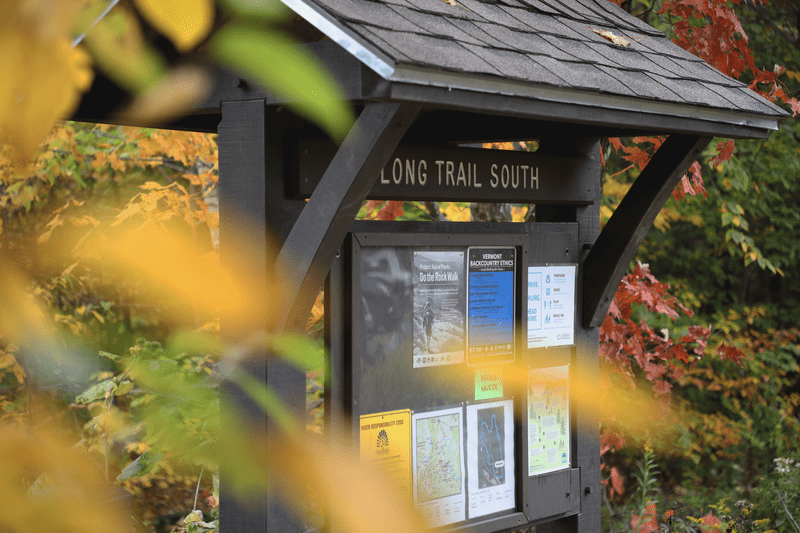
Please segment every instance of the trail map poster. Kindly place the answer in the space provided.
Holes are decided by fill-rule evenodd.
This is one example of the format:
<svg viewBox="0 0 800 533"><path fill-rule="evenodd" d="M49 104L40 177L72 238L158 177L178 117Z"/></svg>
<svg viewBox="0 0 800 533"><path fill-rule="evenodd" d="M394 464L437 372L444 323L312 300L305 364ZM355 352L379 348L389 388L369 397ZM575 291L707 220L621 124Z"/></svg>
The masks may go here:
<svg viewBox="0 0 800 533"><path fill-rule="evenodd" d="M411 410L401 410L360 416L360 457L361 461L372 465L379 473L383 475L389 485L397 489L398 493L408 498L411 494Z"/></svg>
<svg viewBox="0 0 800 533"><path fill-rule="evenodd" d="M561 265L557 266L532 266L528 268L528 291L528 348L540 348L554 346L570 346L575 344L575 305L576 283L576 265Z"/></svg>
<svg viewBox="0 0 800 533"><path fill-rule="evenodd" d="M413 263L413 368L417 368L460 363L464 362L465 338L466 287L464 268L465 255L463 251L414 251Z"/></svg>
<svg viewBox="0 0 800 533"><path fill-rule="evenodd" d="M515 248L511 247L469 247L468 252L468 336L467 365L514 361L514 303Z"/></svg>
<svg viewBox="0 0 800 533"><path fill-rule="evenodd" d="M530 369L528 373L528 440L529 476L565 469L570 467L570 431L569 408L569 365L539 369Z"/></svg>
<svg viewBox="0 0 800 533"><path fill-rule="evenodd" d="M432 527L440 526L466 520L463 440L464 430L462 409L458 407L412 415L413 471L413 499L415 505Z"/></svg>
<svg viewBox="0 0 800 533"><path fill-rule="evenodd" d="M507 400L487 403L467 405L467 461L468 469L469 519L513 508L515 504L515 488L514 437L513 400Z"/></svg>

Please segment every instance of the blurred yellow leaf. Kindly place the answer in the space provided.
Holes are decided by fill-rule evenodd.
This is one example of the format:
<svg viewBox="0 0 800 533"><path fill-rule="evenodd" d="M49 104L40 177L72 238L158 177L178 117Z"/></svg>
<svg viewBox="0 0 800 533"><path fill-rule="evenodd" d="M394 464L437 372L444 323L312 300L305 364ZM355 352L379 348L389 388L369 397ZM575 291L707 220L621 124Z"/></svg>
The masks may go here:
<svg viewBox="0 0 800 533"><path fill-rule="evenodd" d="M0 498L3 502L0 518L4 531L42 531L114 533L127 531L121 507L108 503L119 499L121 489L101 480L96 468L87 456L51 434L35 433L29 428L22 429L5 424L0 430L0 463L3 467L0 471ZM45 474L50 483L40 488L35 487L29 497L22 481L32 473Z"/></svg>
<svg viewBox="0 0 800 533"><path fill-rule="evenodd" d="M214 18L214 4L212 0L136 0L137 7L152 25L170 39L178 50L182 52L190 51L207 36L212 27Z"/></svg>
<svg viewBox="0 0 800 533"><path fill-rule="evenodd" d="M154 85L168 70L164 60L144 39L137 18L123 6L118 6L105 16L87 32L84 42L95 60L106 74L128 91L138 93ZM90 12L84 15L94 19L94 13Z"/></svg>
<svg viewBox="0 0 800 533"><path fill-rule="evenodd" d="M194 66L183 66L175 68L168 72L157 82L137 96L134 100L120 115L125 119L132 119L137 122L151 124L167 122L179 116L202 102L211 89L211 83L205 70Z"/></svg>
<svg viewBox="0 0 800 533"><path fill-rule="evenodd" d="M3 52L3 60L0 64L0 140L16 147L22 154L21 163L30 157L58 119L69 115L78 104L81 93L89 88L92 78L91 59L83 48L71 46L70 31L80 4L79 0L66 0L59 2L40 0L25 1L11 0L3 3L3 15L0 19L0 48Z"/></svg>

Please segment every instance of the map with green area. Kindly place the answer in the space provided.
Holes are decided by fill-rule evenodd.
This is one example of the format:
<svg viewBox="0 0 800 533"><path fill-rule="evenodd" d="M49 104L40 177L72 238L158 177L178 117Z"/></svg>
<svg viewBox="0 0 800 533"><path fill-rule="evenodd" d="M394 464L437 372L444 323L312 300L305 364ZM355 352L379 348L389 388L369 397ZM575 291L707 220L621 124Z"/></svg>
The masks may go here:
<svg viewBox="0 0 800 533"><path fill-rule="evenodd" d="M462 451L460 414L455 413L416 420L416 454L417 502L423 502L458 494L462 491L463 484L461 467L462 463L461 456Z"/></svg>

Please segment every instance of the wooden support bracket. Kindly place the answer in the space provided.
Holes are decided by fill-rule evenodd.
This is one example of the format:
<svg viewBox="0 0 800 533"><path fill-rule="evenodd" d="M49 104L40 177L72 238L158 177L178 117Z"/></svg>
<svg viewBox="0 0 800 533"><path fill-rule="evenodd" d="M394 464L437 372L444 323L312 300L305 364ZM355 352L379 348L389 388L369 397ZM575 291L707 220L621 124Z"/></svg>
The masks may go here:
<svg viewBox="0 0 800 533"><path fill-rule="evenodd" d="M601 325L620 282L657 215L681 178L709 142L710 138L691 135L673 134L662 144L630 189L607 223L583 263L583 322L585 327L596 327Z"/></svg>
<svg viewBox="0 0 800 533"><path fill-rule="evenodd" d="M419 113L419 107L393 103L369 103L364 109L332 161L290 233L280 252L276 265L286 305L278 310L276 330L300 330L303 325L337 252L359 209L382 169L406 131Z"/></svg>

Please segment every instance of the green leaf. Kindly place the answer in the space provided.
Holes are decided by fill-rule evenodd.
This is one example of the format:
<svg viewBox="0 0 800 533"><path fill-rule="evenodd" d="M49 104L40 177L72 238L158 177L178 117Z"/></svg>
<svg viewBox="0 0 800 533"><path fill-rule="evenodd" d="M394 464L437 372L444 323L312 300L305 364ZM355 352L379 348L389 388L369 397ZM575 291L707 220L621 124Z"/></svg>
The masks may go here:
<svg viewBox="0 0 800 533"><path fill-rule="evenodd" d="M125 380L120 383L115 392L114 391L115 396L122 396L129 393L133 388L133 384L130 380Z"/></svg>
<svg viewBox="0 0 800 533"><path fill-rule="evenodd" d="M128 479L140 477L155 469L159 461L163 458L163 454L160 453L151 449L141 455L134 461L123 469L123 470L116 479L118 482L122 482Z"/></svg>
<svg viewBox="0 0 800 533"><path fill-rule="evenodd" d="M115 362L117 362L121 360L121 356L116 355L108 352L102 351L98 351L99 355L103 357L107 358Z"/></svg>
<svg viewBox="0 0 800 533"><path fill-rule="evenodd" d="M286 19L294 13L281 2L276 0L270 0L266 1L260 0L219 0L219 4L224 8L233 13L239 16L247 18L255 18L268 21L278 21Z"/></svg>
<svg viewBox="0 0 800 533"><path fill-rule="evenodd" d="M312 57L296 46L294 42L280 33L263 28L256 28L243 24L232 23L217 31L210 45L211 52L221 64L256 82L282 100L287 100L294 109L319 125L338 141L344 140L354 121L353 112L340 90L331 77Z"/></svg>
<svg viewBox="0 0 800 533"><path fill-rule="evenodd" d="M324 352L321 346L303 336L299 335L284 334L279 336L271 337L269 342L272 348L280 355L288 361L299 367L307 370L312 369L322 369L324 362Z"/></svg>
<svg viewBox="0 0 800 533"><path fill-rule="evenodd" d="M75 398L76 403L88 404L99 399L105 398L109 394L116 388L116 384L113 379L107 379L93 386Z"/></svg>
<svg viewBox="0 0 800 533"><path fill-rule="evenodd" d="M726 212L722 213L722 226L726 226L731 224L733 219L733 214L729 212Z"/></svg>

